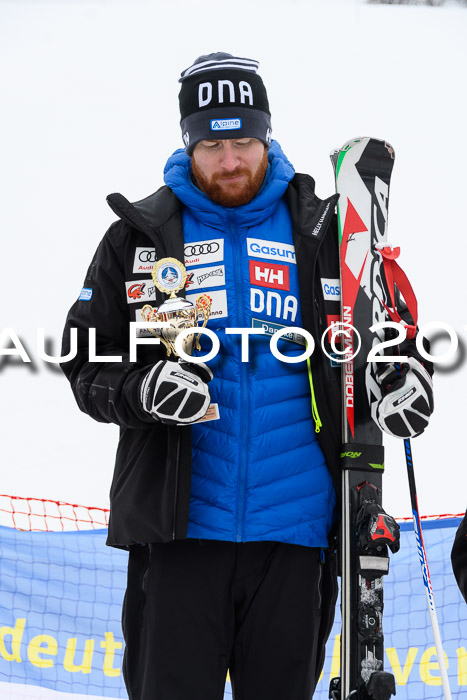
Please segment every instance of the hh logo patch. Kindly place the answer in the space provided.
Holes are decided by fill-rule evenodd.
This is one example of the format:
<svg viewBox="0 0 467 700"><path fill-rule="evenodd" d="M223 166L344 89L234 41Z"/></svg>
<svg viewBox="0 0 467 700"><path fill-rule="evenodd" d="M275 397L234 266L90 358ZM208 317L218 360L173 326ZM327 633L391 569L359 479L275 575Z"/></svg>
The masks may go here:
<svg viewBox="0 0 467 700"><path fill-rule="evenodd" d="M184 250L185 258L185 265L187 266L224 261L224 240L220 238L221 239L212 239L205 241L198 241L185 244Z"/></svg>
<svg viewBox="0 0 467 700"><path fill-rule="evenodd" d="M340 315L327 315L327 324L328 332L327 336L329 343L331 343L333 334L334 326L340 323ZM335 342L336 346L340 344L342 339L342 334L338 334L340 335L336 335Z"/></svg>
<svg viewBox="0 0 467 700"><path fill-rule="evenodd" d="M136 247L135 254L133 272L135 273L150 272L152 269L156 261L156 253L155 248L147 247Z"/></svg>
<svg viewBox="0 0 467 700"><path fill-rule="evenodd" d="M143 280L125 281L126 291L126 297L127 303L147 302L147 301L156 299L156 288L152 279L147 279Z"/></svg>
<svg viewBox="0 0 467 700"><path fill-rule="evenodd" d="M289 244L280 243L259 239L251 238L247 238L247 245L248 255L252 257L274 260L278 260L282 262L296 263L294 246Z"/></svg>
<svg viewBox="0 0 467 700"><path fill-rule="evenodd" d="M191 291L191 290L221 286L225 284L225 265L213 266L199 268L188 274L186 282L186 289Z"/></svg>
<svg viewBox="0 0 467 700"><path fill-rule="evenodd" d="M207 292L207 295L211 298L212 304L209 319L227 317L228 313L227 304L227 295L226 290L216 290ZM195 302L199 295L198 293L194 294L187 294L186 297L189 301Z"/></svg>
<svg viewBox="0 0 467 700"><path fill-rule="evenodd" d="M327 300L340 301L341 297L340 290L340 279L321 278L321 282L323 291L324 298Z"/></svg>
<svg viewBox="0 0 467 700"><path fill-rule="evenodd" d="M274 288L287 291L290 289L289 284L289 267L285 265L281 265L272 263L266 263L250 260L249 265L250 283L256 285L269 288Z"/></svg>

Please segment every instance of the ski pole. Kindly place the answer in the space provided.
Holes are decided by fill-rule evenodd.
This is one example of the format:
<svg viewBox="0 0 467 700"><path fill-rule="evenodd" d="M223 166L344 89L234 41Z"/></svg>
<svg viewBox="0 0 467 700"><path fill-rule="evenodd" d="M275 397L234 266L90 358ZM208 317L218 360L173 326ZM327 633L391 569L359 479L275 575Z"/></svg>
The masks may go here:
<svg viewBox="0 0 467 700"><path fill-rule="evenodd" d="M444 699L448 700L452 699L447 671L435 606L431 581L423 538L421 524L421 520L418 502L410 439L406 438L404 444L409 485L414 528L417 545L425 590L433 633L438 661L440 669L441 675Z"/></svg>

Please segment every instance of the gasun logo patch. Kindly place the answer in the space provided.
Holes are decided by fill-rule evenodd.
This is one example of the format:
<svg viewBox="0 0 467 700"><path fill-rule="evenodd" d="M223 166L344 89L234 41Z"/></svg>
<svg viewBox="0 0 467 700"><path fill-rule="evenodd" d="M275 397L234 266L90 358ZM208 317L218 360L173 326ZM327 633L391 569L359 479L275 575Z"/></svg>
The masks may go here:
<svg viewBox="0 0 467 700"><path fill-rule="evenodd" d="M211 120L210 125L211 130L215 131L219 131L235 129L242 129L242 120L239 118L234 118L232 119L217 119Z"/></svg>
<svg viewBox="0 0 467 700"><path fill-rule="evenodd" d="M275 260L279 260L282 262L287 262L296 264L295 254L295 250L293 245L275 242L261 239L251 238L247 238L247 251L249 256L259 258Z"/></svg>
<svg viewBox="0 0 467 700"><path fill-rule="evenodd" d="M340 279L325 278L321 278L321 282L323 291L324 298L327 300L338 301L341 299L340 284Z"/></svg>

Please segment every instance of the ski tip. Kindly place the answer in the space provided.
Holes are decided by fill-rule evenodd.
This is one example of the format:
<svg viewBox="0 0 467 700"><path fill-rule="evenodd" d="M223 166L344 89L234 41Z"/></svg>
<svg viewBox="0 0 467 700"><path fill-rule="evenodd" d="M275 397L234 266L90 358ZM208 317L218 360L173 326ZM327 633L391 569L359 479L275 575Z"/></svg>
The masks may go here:
<svg viewBox="0 0 467 700"><path fill-rule="evenodd" d="M370 142L376 145L377 144L384 145L392 159L396 158L394 149L390 143L384 139L380 139L373 137L358 137L349 140L343 144L340 148L333 149L330 153L330 158L333 159L337 158L340 154L349 151L351 148L360 144L360 147L366 148Z"/></svg>

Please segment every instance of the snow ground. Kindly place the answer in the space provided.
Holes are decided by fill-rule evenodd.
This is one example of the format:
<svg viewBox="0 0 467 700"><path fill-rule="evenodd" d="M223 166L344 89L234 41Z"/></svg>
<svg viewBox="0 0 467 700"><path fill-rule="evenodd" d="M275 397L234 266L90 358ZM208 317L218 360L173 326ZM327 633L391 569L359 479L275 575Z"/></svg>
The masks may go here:
<svg viewBox="0 0 467 700"><path fill-rule="evenodd" d="M79 292L92 252L114 217L104 201L107 193L117 190L136 200L160 187L165 160L181 143L178 124L178 74L199 54L220 50L259 59L272 110L274 134L298 171L310 172L316 179L318 195L327 197L334 189L328 152L354 136L369 135L387 139L396 149L390 209L390 240L402 246L401 264L408 271L420 301L420 322L443 321L454 327L462 343L456 366L439 370L436 379L436 410L429 431L413 443L421 508L424 513L459 512L465 510L467 482L460 458L466 419L465 301L464 264L467 247L462 209L466 186L462 148L466 119L465 75L467 52L467 9L452 5L440 8L368 5L356 0L241 0L213 11L211 2L128 0L1 0L0 5L0 55L6 70L2 83L1 141L2 146L0 230L3 244L0 265L2 326L15 328L34 360L31 365L9 363L0 369L2 426L1 492L103 506L107 503L118 429L98 424L79 412L63 375L39 360L35 346L35 328L44 327L57 353L65 314ZM397 516L411 514L402 445L387 439L385 505ZM434 350L441 353L446 344L437 341Z"/></svg>

